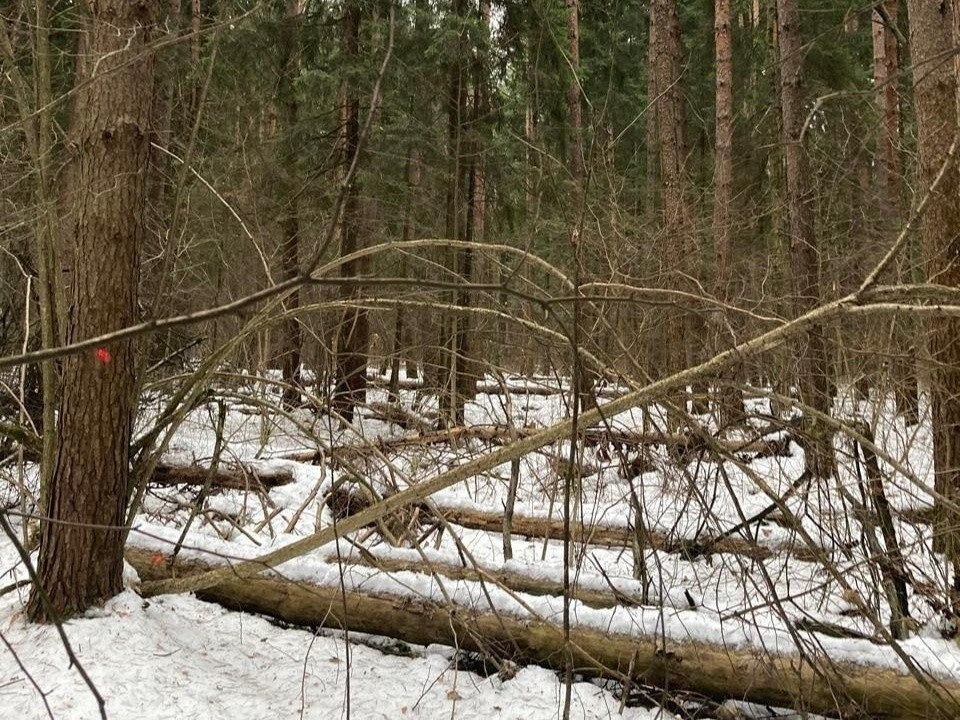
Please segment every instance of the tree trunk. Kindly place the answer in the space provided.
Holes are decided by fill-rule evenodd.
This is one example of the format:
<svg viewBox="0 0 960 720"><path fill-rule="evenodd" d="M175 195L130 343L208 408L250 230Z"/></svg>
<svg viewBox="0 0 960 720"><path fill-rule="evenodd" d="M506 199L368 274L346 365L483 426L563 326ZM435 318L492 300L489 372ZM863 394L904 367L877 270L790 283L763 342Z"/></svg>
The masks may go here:
<svg viewBox="0 0 960 720"><path fill-rule="evenodd" d="M41 343L44 348L54 347L62 337L66 304L60 275L62 244L58 241L57 210L55 202L53 160L53 108L49 107L52 95L52 61L50 43L50 20L48 0L37 0L34 35L37 61L34 76L36 111L35 135L32 143L28 141L28 147L33 146L36 181L36 197L39 210L35 226L35 246L39 285L38 293L41 330ZM41 364L43 449L38 504L40 513L46 512L55 457L57 433L55 412L60 392L56 361L49 360ZM30 133L30 126L25 126L25 131Z"/></svg>
<svg viewBox="0 0 960 720"><path fill-rule="evenodd" d="M486 84L486 63L483 55L488 49L488 42L483 42L478 49L473 66L473 104L469 125L469 136L467 144L469 156L466 207L465 239L472 242L483 241L486 216L486 182L484 156L485 135L482 131L487 111ZM477 383L482 377L475 354L473 333L476 329L471 327L471 316L467 313L458 313L453 320L456 326L455 349L452 360L454 364L454 389L455 401L451 408L454 424L462 424L464 420L464 402L475 399ZM457 270L460 283L468 284L473 281L474 269L474 254L472 249L466 248L458 253ZM481 0L479 8L479 19L482 35L489 38L490 8L489 0ZM457 306L468 309L472 303L471 293L462 288L457 294Z"/></svg>
<svg viewBox="0 0 960 720"><path fill-rule="evenodd" d="M647 95L647 106L645 124L645 169L644 202L646 215L649 222L654 223L657 216L659 177L660 177L657 102L659 91L657 85L657 74L654 69L657 57L657 45L656 36L657 28L656 3L651 3L648 14Z"/></svg>
<svg viewBox="0 0 960 720"><path fill-rule="evenodd" d="M412 144L408 150L405 175L407 190L407 196L404 206L404 212L402 232L402 242L408 242L413 238L414 205L419 189L421 175L420 160L420 150ZM391 356L391 364L388 394L393 401L399 403L400 377L400 370L404 346L404 323L406 312L402 304L398 303L396 307ZM406 277L407 271L407 259L405 255L400 259L400 277Z"/></svg>
<svg viewBox="0 0 960 720"><path fill-rule="evenodd" d="M782 128L786 167L794 315L798 316L816 307L820 302L819 256L815 225L815 192L812 182L810 163L804 142L805 109L803 91L803 50L800 32L799 14L796 0L777 0L777 18L778 30ZM823 325L814 324L797 346L800 401L811 411L828 414L831 406L826 345ZM805 447L807 468L817 477L828 477L834 470L832 435L828 426L808 412L805 416Z"/></svg>
<svg viewBox="0 0 960 720"><path fill-rule="evenodd" d="M580 49L579 0L566 0L567 12L567 56L571 71L567 89L567 121L569 140L567 164L571 182L571 198L568 225L568 241L574 256L574 281L576 286L585 281L581 232L582 218L585 211L584 158L580 77ZM585 308L582 302L577 301L573 311L575 353L573 359L576 386L573 390L575 399L583 407L591 408L596 406L593 374L584 367L578 351L587 337L583 315Z"/></svg>
<svg viewBox="0 0 960 720"><path fill-rule="evenodd" d="M686 168L686 144L684 138L685 105L681 82L681 42L676 0L654 0L650 6L656 20L651 25L651 41L654 47L654 65L650 71L656 75L655 85L658 91L656 106L662 200L662 242L661 257L668 287L679 288L681 274L687 271L691 253L693 229L689 180ZM688 323L683 308L669 308L668 313L667 347L668 359L667 364L668 372L679 372L687 364ZM686 392L677 396L678 405L686 406Z"/></svg>
<svg viewBox="0 0 960 720"><path fill-rule="evenodd" d="M294 82L299 73L300 26L302 11L299 0L289 0L280 27L280 58L277 91L277 102L281 120L281 138L278 155L278 185L280 191L278 221L281 232L279 282L291 280L299 274L299 249L300 227L297 196L299 191L296 169L298 149L295 138L298 115L298 103L295 92ZM286 299L283 306L285 314L278 332L278 357L285 385L282 397L284 403L294 405L300 402L302 338L300 323L296 315L300 302L300 291L297 287Z"/></svg>
<svg viewBox="0 0 960 720"><path fill-rule="evenodd" d="M68 331L68 343L127 327L136 321L140 252L145 233L145 198L155 71L149 40L160 12L157 0L130 3L118 0L91 3L86 48L90 58L76 79L76 104L72 121L72 176L77 181L62 189L73 212L63 224L64 240L74 245L73 314ZM124 522L128 497L130 435L135 404L136 362L133 341L127 340L66 357L59 415L59 438L47 514L53 519L42 527L38 567L41 587L50 606L36 589L31 595L27 613L32 620L46 621L80 612L118 593L122 588Z"/></svg>
<svg viewBox="0 0 960 720"><path fill-rule="evenodd" d="M957 77L953 63L942 61L954 48L954 13L950 4L911 0L908 4L910 19L910 37L915 84L914 93L918 136L920 193L926 193L946 160L957 127ZM934 453L935 491L956 502L960 497L960 320L953 318L937 318L928 320L928 346L933 366L930 371ZM960 247L960 172L955 161L950 164L921 220L921 234L927 282L956 287L960 283L960 266L956 262ZM938 501L938 520L935 532L935 549L947 552L956 563L960 556L960 537L955 516Z"/></svg>
<svg viewBox="0 0 960 720"><path fill-rule="evenodd" d="M465 147L469 144L467 136L469 128L467 67L468 57L467 0L452 0L452 11L458 24L458 32L450 50L449 65L449 94L447 98L447 155L448 173L446 194L445 235L449 240L468 240L469 195L472 174L465 159ZM438 345L442 364L440 371L440 389L442 421L449 425L462 424L465 398L460 396L460 390L466 387L466 381L459 376L465 371L462 344L467 341L468 317L453 313L442 318ZM444 266L448 269L447 278L452 277L459 282L469 282L469 275L472 271L472 260L470 250L457 248L445 252ZM461 290L447 293L449 303L457 305L464 301L465 295Z"/></svg>
<svg viewBox="0 0 960 720"><path fill-rule="evenodd" d="M878 141L877 184L881 210L880 214L886 236L896 236L901 218L901 201L902 181L899 156L900 148L899 77L898 47L895 32L887 23L897 23L899 0L884 0L881 4L884 11L874 10L873 17L874 82L878 90L878 102L881 113L880 137ZM914 323L910 317L892 319L890 338L890 376L898 413L911 425L919 420L918 391L912 335ZM905 275L909 258L901 258L898 264L899 279L909 281Z"/></svg>
<svg viewBox="0 0 960 720"><path fill-rule="evenodd" d="M716 107L715 189L713 223L716 264L716 295L722 302L730 302L730 262L732 251L732 237L731 214L734 194L733 187L733 62L731 24L731 0L715 0ZM742 393L739 388L722 383L735 381L738 374L734 366L721 377L721 386L717 394L718 416L721 428L742 422L744 414ZM715 334L715 349L721 350L732 345L728 335L738 324L735 317L725 316L717 319Z"/></svg>
<svg viewBox="0 0 960 720"><path fill-rule="evenodd" d="M347 424L353 421L356 406L366 401L366 371L369 328L367 312L359 308L347 308L344 312L338 330L336 365L336 383L333 406ZM347 68L343 86L344 167L348 169L359 151L359 99L356 81L349 77L353 68ZM347 190L341 224L341 256L349 255L360 247L361 202L359 180L355 176ZM346 62L354 64L360 61L359 49L361 6L354 0L347 4L343 18L343 48ZM366 263L362 260L354 260L342 265L343 277L358 277ZM341 292L342 299L357 301L360 295L358 288L345 287Z"/></svg>

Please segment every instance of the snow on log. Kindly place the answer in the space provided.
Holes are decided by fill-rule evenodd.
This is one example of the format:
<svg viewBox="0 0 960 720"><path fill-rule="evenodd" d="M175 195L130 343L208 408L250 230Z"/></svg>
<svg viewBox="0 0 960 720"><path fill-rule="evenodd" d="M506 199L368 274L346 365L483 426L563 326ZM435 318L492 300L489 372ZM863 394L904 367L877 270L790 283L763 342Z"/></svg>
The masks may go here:
<svg viewBox="0 0 960 720"><path fill-rule="evenodd" d="M728 648L704 642L676 641L661 637L608 633L586 627L570 628L570 652L576 672L623 680L628 674L635 680L673 690L690 690L715 699L741 699L765 705L801 708L810 712L848 717L879 717L908 720L960 717L960 685L927 679L922 684L916 678L887 669L849 664L812 664L796 657L768 655L753 649ZM341 591L338 586L318 586L265 576L233 577L225 574L219 582L200 592L199 596L234 609L261 613L297 625L312 627L322 626L381 635L420 645L436 643L484 653L497 648L514 659L562 669L566 652L562 627L554 623L404 597ZM126 558L145 580L160 580L171 576L166 559L146 550L127 548ZM175 568L180 576L204 572L218 566L180 561Z"/></svg>
<svg viewBox="0 0 960 720"><path fill-rule="evenodd" d="M786 552L802 560L814 560L818 555L799 544L764 545L740 537L730 536L714 540L710 538L694 539L671 538L659 532L648 530L642 534L643 544L649 548L671 553L679 553L691 558L717 553L731 553L759 560L768 558L779 552ZM570 524L571 536L574 542L613 547L630 547L637 536L632 528L599 524L585 525L572 520ZM502 532L503 514L471 508L437 507L447 521L465 528L494 532ZM564 527L563 520L514 515L512 521L512 534L535 538L564 539Z"/></svg>
<svg viewBox="0 0 960 720"><path fill-rule="evenodd" d="M393 437L379 438L374 442L361 444L335 446L323 452L301 451L284 455L283 459L304 462L317 462L327 455L334 459L363 455L371 452L398 451L411 448L450 444L468 440L474 440L505 447L518 439L531 437L538 432L537 428L519 428L502 425L474 425L427 431ZM613 428L587 428L580 432L586 446L625 450L655 446L665 446L678 457L690 459L699 451L710 452L708 445L694 434L681 433L639 432ZM768 438L772 431L763 431L758 439L743 441L722 440L714 438L712 442L725 454L748 454L765 457L790 455L790 435L778 433L782 437Z"/></svg>
<svg viewBox="0 0 960 720"><path fill-rule="evenodd" d="M338 557L334 555L328 557L327 562L331 564L360 565L374 568L387 572L412 572L422 574L434 574L451 580L484 581L517 592L537 596L563 596L563 583L551 579L515 572L505 568L490 568L457 565L444 562L425 562L372 553L365 551L361 554ZM604 591L580 586L572 586L571 597L588 606L596 608L610 608L619 605L639 605L641 599L615 588Z"/></svg>

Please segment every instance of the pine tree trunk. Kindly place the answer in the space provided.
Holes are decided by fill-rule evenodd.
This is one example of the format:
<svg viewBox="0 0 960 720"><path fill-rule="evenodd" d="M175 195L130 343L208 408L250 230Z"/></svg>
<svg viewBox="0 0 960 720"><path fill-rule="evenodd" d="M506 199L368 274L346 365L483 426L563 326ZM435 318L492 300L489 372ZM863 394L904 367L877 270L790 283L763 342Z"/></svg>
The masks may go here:
<svg viewBox="0 0 960 720"><path fill-rule="evenodd" d="M655 69L657 54L657 43L656 39L657 27L656 4L651 2L648 15L647 92L647 106L645 124L645 145L646 159L644 193L644 204L648 221L653 222L657 216L658 203L659 163L659 143L657 109L658 89Z"/></svg>
<svg viewBox="0 0 960 720"><path fill-rule="evenodd" d="M62 222L63 239L74 246L73 311L67 341L80 341L136 322L140 252L145 233L146 182L150 148L150 124L155 78L154 61L149 42L159 15L157 0L129 3L122 0L104 0L91 4L86 46L89 57L77 77L71 135L73 184L62 188L70 215ZM133 341L127 340L67 357L63 364L63 384L59 416L59 438L47 512L53 521L43 524L39 555L39 578L50 604L48 608L34 589L27 613L32 620L46 621L74 614L117 594L122 588L124 522L128 497L130 436L135 405L136 363Z"/></svg>
<svg viewBox="0 0 960 720"><path fill-rule="evenodd" d="M730 302L730 263L732 251L733 157L733 64L731 22L731 0L715 0L716 107L716 130L715 189L713 223L716 263L716 296L723 302ZM741 422L744 414L742 394L738 387L722 384L717 395L718 418L722 428ZM732 343L728 332L737 326L736 317L724 317L717 320L718 326L715 331L715 351L722 351ZM735 367L720 378L722 383L735 381L738 373Z"/></svg>
<svg viewBox="0 0 960 720"><path fill-rule="evenodd" d="M654 0L651 6L655 19L651 24L651 39L653 43L654 65L651 70L656 76L655 84L658 91L656 106L661 185L662 225L662 260L668 287L679 288L681 273L685 272L691 255L693 227L691 213L689 180L686 169L686 144L684 138L685 103L681 83L681 42L676 0ZM669 373L683 369L687 361L688 323L682 308L668 309L667 364ZM686 404L684 393L676 400L683 408Z"/></svg>
<svg viewBox="0 0 960 720"><path fill-rule="evenodd" d="M574 256L574 278L579 290L579 283L584 280L583 250L581 246L581 217L585 211L584 174L584 159L580 78L580 47L579 0L566 0L567 16L567 57L571 72L567 87L567 123L569 135L569 144L567 164L571 182L571 198L568 225L568 241ZM584 367L578 351L587 338L584 329L586 325L583 315L586 308L583 303L576 301L578 305L573 309L574 339L577 353L573 358L576 386L574 390L576 400L585 408L596 407L596 397L594 391L594 374Z"/></svg>
<svg viewBox="0 0 960 720"><path fill-rule="evenodd" d="M919 193L925 193L945 162L957 125L957 78L953 63L942 61L954 48L954 12L948 4L911 0L908 4L910 19L910 37L915 86L914 93L920 162ZM953 318L938 318L927 321L928 345L933 366L930 373L933 423L935 490L955 502L960 494L960 321ZM960 267L955 260L960 251L960 173L954 160L947 170L921 219L921 233L927 282L955 287L960 284ZM938 501L938 520L935 533L935 549L949 553L956 562L960 552L956 517Z"/></svg>
<svg viewBox="0 0 960 720"><path fill-rule="evenodd" d="M460 24L458 33L451 49L449 72L450 87L447 105L448 127L448 158L449 176L446 197L446 237L462 241L472 239L477 182L475 157L477 141L468 100L469 95L467 65L469 57L468 6L466 0L454 0L453 11ZM457 425L464 421L464 402L476 395L477 370L472 356L469 313L459 312L443 319L438 343L443 363L440 374L441 406L446 424ZM458 248L446 252L446 266L459 283L466 284L473 280L473 254L470 248ZM470 309L470 296L463 288L449 294L449 302L461 308ZM481 6L481 23L488 23Z"/></svg>
<svg viewBox="0 0 960 720"><path fill-rule="evenodd" d="M280 194L279 223L281 232L279 281L283 282L295 278L299 273L300 226L297 196L299 188L296 182L297 145L295 135L298 116L298 105L293 81L299 73L299 50L301 13L300 0L289 0L280 27L280 59L277 98L282 125L281 132L284 136L280 143L278 162ZM300 292L297 288L284 302L285 315L278 331L278 358L285 386L283 396L284 403L294 405L300 402L302 338L300 322L295 314L300 304Z"/></svg>
<svg viewBox="0 0 960 720"><path fill-rule="evenodd" d="M406 166L406 182L408 195L404 208L404 215L402 233L402 239L405 243L413 238L414 205L419 188L421 175L420 160L420 152L418 148L412 145L408 150ZM391 366L388 393L393 400L399 402L400 369L404 348L404 339L406 310L403 305L398 303L396 309L393 340L391 355ZM407 260L405 254L400 260L400 276L405 277L407 273Z"/></svg>
<svg viewBox="0 0 960 720"><path fill-rule="evenodd" d="M884 0L882 14L876 9L873 15L874 83L878 90L878 100L882 118L878 145L877 182L884 228L888 236L894 236L898 230L901 217L901 198L902 184L899 153L900 144L899 79L898 45L894 30L887 23L897 23L899 0ZM910 424L915 424L919 418L917 377L916 373L912 318L906 317L892 320L890 339L890 375L898 413ZM900 280L910 280L905 276L908 258L903 258L897 263Z"/></svg>
<svg viewBox="0 0 960 720"><path fill-rule="evenodd" d="M482 241L485 231L486 209L486 184L483 152L484 138L482 131L487 105L486 92L486 67L482 55L486 50L486 44L482 44L473 63L473 105L469 118L467 147L469 156L466 207L465 239L471 242ZM454 382L455 401L451 407L454 424L464 424L464 402L475 399L477 384L481 377L474 348L474 329L470 314L460 312L453 318L456 325L454 361L455 365ZM474 254L472 248L465 248L458 253L457 268L460 283L467 284L474 282ZM490 0L481 0L479 7L479 20L482 34L489 35L490 11ZM456 295L458 308L469 309L472 304L471 292L461 288Z"/></svg>
<svg viewBox="0 0 960 720"><path fill-rule="evenodd" d="M804 143L803 133L806 114L803 93L803 50L800 33L799 13L796 0L778 0L777 5L782 129L785 152L794 315L799 316L817 306L820 300L819 257L815 225L815 196L809 159ZM811 327L797 347L800 400L811 411L828 414L831 406L826 343L823 327L818 324ZM831 433L828 426L808 412L805 416L805 447L807 467L816 477L826 478L834 472L834 462Z"/></svg>
<svg viewBox="0 0 960 720"><path fill-rule="evenodd" d="M333 408L348 423L353 421L356 406L366 401L366 371L369 327L367 312L358 308L349 308L344 311L338 330L335 385ZM360 248L361 201L359 181L355 176L347 189L341 223L341 256L349 255ZM348 169L359 151L359 100L356 81L345 78L343 95L344 137L344 167ZM343 50L348 63L359 62L359 46L361 15L361 5L354 0L347 4L343 18ZM363 260L353 260L342 265L343 277L358 277L364 265ZM340 294L343 299L356 301L359 297L358 288L344 287Z"/></svg>

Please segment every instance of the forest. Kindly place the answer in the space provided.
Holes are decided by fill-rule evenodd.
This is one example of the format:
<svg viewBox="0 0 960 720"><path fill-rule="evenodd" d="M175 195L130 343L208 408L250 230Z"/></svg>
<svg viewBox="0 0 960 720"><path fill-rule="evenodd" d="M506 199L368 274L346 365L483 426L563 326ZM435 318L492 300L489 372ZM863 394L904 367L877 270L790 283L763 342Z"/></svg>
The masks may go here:
<svg viewBox="0 0 960 720"><path fill-rule="evenodd" d="M624 718L633 719L960 718L960 0L1 0L0 34L0 716L23 718Z"/></svg>

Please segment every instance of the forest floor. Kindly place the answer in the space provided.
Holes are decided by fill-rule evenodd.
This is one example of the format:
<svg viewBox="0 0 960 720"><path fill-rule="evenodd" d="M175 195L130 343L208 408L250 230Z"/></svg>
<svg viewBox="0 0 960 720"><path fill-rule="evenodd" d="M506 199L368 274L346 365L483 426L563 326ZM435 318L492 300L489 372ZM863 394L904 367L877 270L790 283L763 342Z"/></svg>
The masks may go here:
<svg viewBox="0 0 960 720"><path fill-rule="evenodd" d="M890 621L881 574L853 507L865 496L860 453L845 437L835 439L840 464L833 482L800 485L804 453L794 442L777 454L742 452L725 462L700 449L682 453L663 444L626 442L664 427L660 408L623 413L608 419L607 435L583 447L572 507L576 523L630 536L639 517L652 543L574 542L570 558L574 587L612 603L573 599L569 606L572 626L657 641L667 651L676 643L695 642L750 654L906 672L905 657L935 682L960 681L960 653L939 601L947 582L929 545L930 525L916 521L930 505L930 427L904 425L884 400L838 407L838 413L867 422L887 455L879 462L910 581L911 636L891 647L877 627ZM139 597L134 570L129 568L130 589L95 612L65 623L74 650L105 700L109 718L149 718L505 718L558 718L565 690L557 672L528 663L485 672L483 661L444 645L417 646L369 635L297 628L186 596ZM242 462L251 474L251 489L215 488L203 499L199 485L150 486L128 544L164 560L203 501L182 542L179 558L223 561L257 556L330 525L334 520L323 500L339 481L360 477L386 495L492 449L490 434L465 435L451 443L419 442L436 411L435 400L404 390L400 402L410 431L385 418L386 392L370 391L370 411L346 429L306 408L283 413L263 410L278 397L235 387L222 408L213 402L196 409L173 436L164 462L208 466L215 456L221 467ZM318 586L560 623L564 598L429 572L426 566L479 566L486 574L524 577L562 588L565 556L562 540L514 534L511 559L505 559L502 534L474 520L504 513L512 471L510 462L434 495L432 512L451 517L442 533L428 514L401 514L386 523L397 544L370 528L283 565L275 576ZM27 587L0 597L0 716L9 717L96 718L95 699L67 658L54 629L27 625L20 614ZM656 696L634 687L621 702L622 687L578 677L572 688L571 718L738 717L793 717L759 705L727 704L680 691ZM565 440L519 460L515 524L562 518L569 442ZM467 407L467 426L506 432L548 426L566 416L565 394L483 393ZM789 430L773 430L768 400L748 399L749 425L722 436L727 445L787 438ZM704 552L704 545L769 507L775 497L781 507L733 534L746 552ZM10 543L0 539L0 587L27 577ZM253 473L288 470L293 482L256 490ZM141 424L146 427L161 407L146 401ZM554 381L513 379L516 388ZM704 415L702 425L716 433L714 422ZM215 430L224 411L220 441Z"/></svg>

